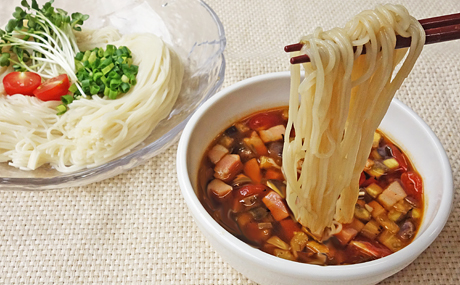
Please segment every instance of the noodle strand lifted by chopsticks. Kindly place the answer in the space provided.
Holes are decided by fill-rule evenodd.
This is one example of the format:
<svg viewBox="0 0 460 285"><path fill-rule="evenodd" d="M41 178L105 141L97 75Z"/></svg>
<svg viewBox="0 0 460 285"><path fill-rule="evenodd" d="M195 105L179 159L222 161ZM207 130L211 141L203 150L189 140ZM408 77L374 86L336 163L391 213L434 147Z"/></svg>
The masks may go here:
<svg viewBox="0 0 460 285"><path fill-rule="evenodd" d="M292 58L301 54L307 54L312 62L303 64L305 71L305 79L301 82L300 65L291 65L291 88L289 108L289 119L286 131L286 138L295 129L295 138L285 140L283 154L283 168L287 181L287 202L297 220L314 234L320 236L332 228L333 222L346 223L351 222L355 204L358 198L359 187L358 182L372 145L373 135L384 116L395 93L411 70L423 47L425 40L425 33L419 22L411 16L404 7L397 5L385 5L369 11L364 11L347 23L345 27L324 31L319 28L312 34L300 39L304 45L301 51L292 53ZM410 49L395 50L396 35L412 38ZM405 56L401 68L396 72L396 67ZM361 55L364 46L367 54Z"/></svg>

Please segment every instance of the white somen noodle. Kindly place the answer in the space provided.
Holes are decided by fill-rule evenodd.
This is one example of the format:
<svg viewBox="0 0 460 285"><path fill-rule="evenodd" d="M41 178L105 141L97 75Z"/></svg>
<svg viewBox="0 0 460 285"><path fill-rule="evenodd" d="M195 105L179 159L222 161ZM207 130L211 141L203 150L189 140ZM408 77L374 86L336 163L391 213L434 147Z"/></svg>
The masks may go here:
<svg viewBox="0 0 460 285"><path fill-rule="evenodd" d="M61 102L53 101L44 102L34 97L19 95L8 96L0 93L0 161L22 169L32 170L48 163L62 173L100 165L128 152L150 135L155 126L170 113L179 93L183 75L183 67L177 55L159 38L151 34L134 34L121 37L112 29L97 30L77 35L81 50L104 46L108 43L118 46L127 46L132 52L134 64L139 66L136 84L123 96L115 100L94 96L90 99L73 100L65 114L58 116L55 107ZM4 74L12 70L1 69Z"/></svg>
<svg viewBox="0 0 460 285"><path fill-rule="evenodd" d="M293 52L292 56L307 54L312 62L303 64L305 71L305 77L302 82L300 65L293 65L291 71L291 90L289 108L289 119L286 131L286 139L294 128L295 138L285 140L283 155L283 168L287 181L287 202L297 220L314 234L320 236L334 228L333 223L347 223L351 222L359 191L359 177L364 167L372 145L374 132L383 118L395 93L414 66L425 42L425 33L419 22L411 16L404 7L397 5L383 5L371 11L363 11L347 23L345 27L324 31L319 28L312 34L300 39L304 46L300 52ZM412 38L410 48L395 50L396 35ZM402 64L398 72L396 67L402 60ZM364 45L366 53L361 56Z"/></svg>

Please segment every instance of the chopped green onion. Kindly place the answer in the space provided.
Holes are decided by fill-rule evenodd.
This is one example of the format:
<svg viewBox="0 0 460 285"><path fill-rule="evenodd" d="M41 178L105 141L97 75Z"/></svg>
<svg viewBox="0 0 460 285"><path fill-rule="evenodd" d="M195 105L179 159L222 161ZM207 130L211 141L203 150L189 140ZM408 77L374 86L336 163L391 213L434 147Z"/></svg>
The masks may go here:
<svg viewBox="0 0 460 285"><path fill-rule="evenodd" d="M61 115L64 114L67 110L67 106L63 104L61 104L56 107L57 113L57 115Z"/></svg>
<svg viewBox="0 0 460 285"><path fill-rule="evenodd" d="M72 95L63 95L65 96L61 96L61 101L66 105L71 104L73 102L74 98Z"/></svg>

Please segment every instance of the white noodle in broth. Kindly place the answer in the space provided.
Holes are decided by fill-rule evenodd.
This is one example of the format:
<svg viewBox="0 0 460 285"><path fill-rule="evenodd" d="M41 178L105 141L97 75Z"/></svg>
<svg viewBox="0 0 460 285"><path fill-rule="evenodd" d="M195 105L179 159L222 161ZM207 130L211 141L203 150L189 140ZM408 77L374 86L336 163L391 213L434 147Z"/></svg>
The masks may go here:
<svg viewBox="0 0 460 285"><path fill-rule="evenodd" d="M300 39L304 46L302 51L292 53L292 57L307 53L312 62L303 64L305 71L305 78L302 82L300 65L291 65L291 90L289 108L289 119L286 130L286 139L295 128L295 138L285 140L283 154L283 169L287 182L287 202L297 220L314 234L320 236L336 228L333 223L348 223L352 221L355 204L358 198L359 187L358 182L372 145L373 135L384 116L395 93L411 70L422 50L425 40L425 33L419 22L409 14L405 8L399 5L385 5L369 11L364 11L347 23L345 27L324 31L319 28L312 34ZM395 50L396 35L412 38L410 49ZM401 67L398 72L396 66L403 60ZM298 171L299 161L302 162L299 176ZM363 46L365 46L366 54L361 55Z"/></svg>
<svg viewBox="0 0 460 285"><path fill-rule="evenodd" d="M121 37L114 29L105 29L97 31L82 32L77 36L81 50L104 46L108 43L118 46L127 46L132 52L134 64L139 66L136 84L126 94L115 100L94 96L90 99L73 100L65 114L58 116L55 107L61 102L53 101L44 102L34 97L20 95L6 96L3 90L0 96L0 162L6 162L15 167L27 170L33 170L45 164L49 164L60 172L70 172L85 168L98 166L126 153L149 136L156 125L169 114L178 96L183 76L183 67L177 55L159 38L151 34L134 34ZM1 77L12 70L3 68Z"/></svg>

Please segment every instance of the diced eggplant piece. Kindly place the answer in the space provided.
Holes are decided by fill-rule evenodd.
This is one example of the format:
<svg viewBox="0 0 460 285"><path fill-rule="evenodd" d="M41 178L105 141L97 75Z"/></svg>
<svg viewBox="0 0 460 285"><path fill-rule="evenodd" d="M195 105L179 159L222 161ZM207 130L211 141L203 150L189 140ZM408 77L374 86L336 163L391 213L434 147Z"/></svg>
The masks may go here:
<svg viewBox="0 0 460 285"><path fill-rule="evenodd" d="M243 139L244 142L246 146L254 152L259 155L268 155L268 151L267 148L264 143L260 138L256 131L251 132L251 136Z"/></svg>
<svg viewBox="0 0 460 285"><path fill-rule="evenodd" d="M233 137L237 135L238 133L238 129L234 126L232 126L225 130L224 134L230 137Z"/></svg>
<svg viewBox="0 0 460 285"><path fill-rule="evenodd" d="M400 212L405 215L406 214L413 208L413 205L410 203L405 200L407 199L402 199L393 206L393 209L399 212Z"/></svg>
<svg viewBox="0 0 460 285"><path fill-rule="evenodd" d="M268 180L267 179L266 184L269 188L273 190L277 193L282 197L285 198L286 188L286 186L282 181L278 180Z"/></svg>
<svg viewBox="0 0 460 285"><path fill-rule="evenodd" d="M260 221L265 218L268 214L268 210L262 207L258 207L250 210L249 209L249 213L251 213L256 221Z"/></svg>
<svg viewBox="0 0 460 285"><path fill-rule="evenodd" d="M225 182L229 182L233 180L233 178L243 170L243 164L240 159L240 156L235 154L227 154L217 163L214 169L215 173L214 172L214 177L221 180Z"/></svg>
<svg viewBox="0 0 460 285"><path fill-rule="evenodd" d="M263 142L266 143L277 141L281 141L283 138L286 130L284 126L285 125L278 125L265 130L261 130L259 131L259 135Z"/></svg>
<svg viewBox="0 0 460 285"><path fill-rule="evenodd" d="M383 206L387 209L389 209L399 201L405 198L407 195L406 193L398 181L394 181L379 195L377 199L380 203Z"/></svg>
<svg viewBox="0 0 460 285"><path fill-rule="evenodd" d="M219 139L219 141L218 143L228 149L231 149L234 144L235 140L234 138L224 135Z"/></svg>
<svg viewBox="0 0 460 285"><path fill-rule="evenodd" d="M252 159L257 157L257 154L255 153L249 148L244 144L242 144L237 147L237 154L240 155L241 160L244 162L246 162Z"/></svg>
<svg viewBox="0 0 460 285"><path fill-rule="evenodd" d="M389 249L393 252L395 252L403 248L405 244L393 233L387 230L384 230L379 236L377 239L378 241Z"/></svg>
<svg viewBox="0 0 460 285"><path fill-rule="evenodd" d="M217 196L220 198L222 198L228 195L233 189L233 187L229 185L218 179L214 179L208 184L207 189L208 193L212 192L211 191Z"/></svg>
<svg viewBox="0 0 460 285"><path fill-rule="evenodd" d="M208 156L210 160L213 164L217 164L225 155L229 153L229 150L225 147L220 144L217 144L208 152Z"/></svg>
<svg viewBox="0 0 460 285"><path fill-rule="evenodd" d="M400 239L406 240L410 240L415 235L416 229L415 225L409 220L407 220L401 225L400 230L397 235Z"/></svg>
<svg viewBox="0 0 460 285"><path fill-rule="evenodd" d="M309 250L314 252L317 253L322 253L328 255L329 253L329 248L325 245L312 240L313 241L308 241L308 243L306 245Z"/></svg>
<svg viewBox="0 0 460 285"><path fill-rule="evenodd" d="M250 178L243 174L238 174L234 179L231 184L234 187L239 187L246 184L252 183L252 180Z"/></svg>
<svg viewBox="0 0 460 285"><path fill-rule="evenodd" d="M361 231L361 234L366 237L372 240L374 240L380 233L382 229L382 228L378 222L374 220L372 220L367 223L366 224Z"/></svg>
<svg viewBox="0 0 460 285"><path fill-rule="evenodd" d="M359 205L355 205L354 216L356 218L362 221L368 222L366 221L368 221L372 218L371 213L363 207L362 207Z"/></svg>
<svg viewBox="0 0 460 285"><path fill-rule="evenodd" d="M400 229L398 225L394 222L390 220L386 214L382 214L376 217L375 218L375 219L379 224L390 232L393 233L397 233Z"/></svg>
<svg viewBox="0 0 460 285"><path fill-rule="evenodd" d="M281 165L282 154L283 150L283 143L279 141L275 142L273 142L268 145L268 153L271 158L273 158L278 165Z"/></svg>
<svg viewBox="0 0 460 285"><path fill-rule="evenodd" d="M401 213L403 212L396 211L393 207L388 213L388 217L391 221L395 222L399 222L400 221L404 218L405 214Z"/></svg>

